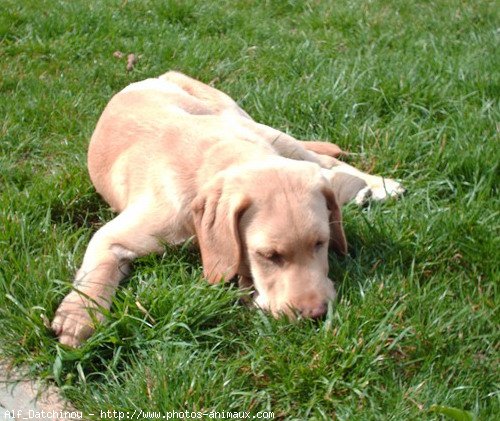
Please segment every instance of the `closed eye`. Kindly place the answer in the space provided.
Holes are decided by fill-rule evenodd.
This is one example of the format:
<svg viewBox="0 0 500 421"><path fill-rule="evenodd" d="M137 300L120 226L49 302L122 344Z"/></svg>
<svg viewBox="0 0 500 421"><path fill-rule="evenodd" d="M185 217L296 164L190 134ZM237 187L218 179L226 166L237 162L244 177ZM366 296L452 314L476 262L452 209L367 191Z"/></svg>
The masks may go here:
<svg viewBox="0 0 500 421"><path fill-rule="evenodd" d="M273 264L278 266L282 266L283 265L285 261L284 256L279 253L275 251L258 251L257 254L263 259Z"/></svg>
<svg viewBox="0 0 500 421"><path fill-rule="evenodd" d="M319 251L320 250L325 246L326 242L327 241L325 241L320 240L316 242L315 247L315 251Z"/></svg>

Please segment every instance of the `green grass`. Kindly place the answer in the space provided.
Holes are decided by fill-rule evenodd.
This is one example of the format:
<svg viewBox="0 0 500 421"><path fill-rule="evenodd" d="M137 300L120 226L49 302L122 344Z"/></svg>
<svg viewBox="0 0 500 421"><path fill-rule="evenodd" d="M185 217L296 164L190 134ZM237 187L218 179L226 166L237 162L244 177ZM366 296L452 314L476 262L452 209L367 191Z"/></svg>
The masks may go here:
<svg viewBox="0 0 500 421"><path fill-rule="evenodd" d="M28 367L32 375L56 382L75 406L86 414L109 410L272 411L278 418L360 420L445 419L431 409L432 404L468 410L479 419L493 419L499 415L499 197L499 9L496 1L292 1L95 1L3 0L0 9L0 355ZM95 124L111 94L132 82L170 70L176 69L215 85L233 96L255 119L288 131L299 138L330 139L353 153L353 163L363 169L403 180L409 192L402 200L359 209L348 205L344 215L351 256L338 261L331 255L331 275L336 281L340 296L324 321L288 323L239 306L235 288L207 286L202 280L199 256L188 248L167 250L163 256L142 258L116 298L108 320L81 350L63 350L44 324L67 291L91 234L113 216L91 187L86 170L86 146ZM141 56L134 70L127 73L124 61L112 56L116 50Z"/></svg>

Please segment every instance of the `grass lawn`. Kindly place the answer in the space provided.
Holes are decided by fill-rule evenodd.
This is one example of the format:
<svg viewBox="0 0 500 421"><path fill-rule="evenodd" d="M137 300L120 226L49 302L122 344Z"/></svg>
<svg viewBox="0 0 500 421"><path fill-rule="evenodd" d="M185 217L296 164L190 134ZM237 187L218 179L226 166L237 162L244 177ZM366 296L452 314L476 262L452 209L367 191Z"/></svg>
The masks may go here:
<svg viewBox="0 0 500 421"><path fill-rule="evenodd" d="M27 366L33 375L58 383L67 398L89 418L99 419L99 411L251 411L272 411L278 419L398 420L441 420L446 416L430 410L432 404L458 408L486 421L499 416L499 247L499 32L500 20L498 2L482 0L266 1L1 0L0 13L0 355ZM189 248L167 249L163 256L139 259L132 275L118 293L106 324L79 350L62 349L45 325L68 290L91 234L113 215L92 188L86 170L86 146L102 109L113 94L131 82L157 75L174 68L221 88L235 98L256 119L302 138L330 139L353 153L351 162L362 169L403 180L408 193L403 199L359 209L349 204L343 212L351 256L339 261L331 254L331 274L340 295L322 322L276 320L238 304L238 291L226 286L209 287L202 279L199 256ZM117 50L140 57L133 71L126 71L126 59L112 56Z"/></svg>

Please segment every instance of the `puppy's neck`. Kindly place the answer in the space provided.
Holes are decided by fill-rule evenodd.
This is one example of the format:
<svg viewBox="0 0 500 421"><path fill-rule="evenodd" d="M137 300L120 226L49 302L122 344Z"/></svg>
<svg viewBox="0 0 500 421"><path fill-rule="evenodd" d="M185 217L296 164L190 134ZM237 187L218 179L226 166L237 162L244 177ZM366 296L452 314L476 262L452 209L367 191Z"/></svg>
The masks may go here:
<svg viewBox="0 0 500 421"><path fill-rule="evenodd" d="M213 178L218 173L233 167L237 167L253 161L260 162L270 157L278 155L274 150L266 145L257 144L250 142L241 142L236 149L233 142L227 141L222 141L215 144L209 148L199 169L197 179L198 186L202 185Z"/></svg>

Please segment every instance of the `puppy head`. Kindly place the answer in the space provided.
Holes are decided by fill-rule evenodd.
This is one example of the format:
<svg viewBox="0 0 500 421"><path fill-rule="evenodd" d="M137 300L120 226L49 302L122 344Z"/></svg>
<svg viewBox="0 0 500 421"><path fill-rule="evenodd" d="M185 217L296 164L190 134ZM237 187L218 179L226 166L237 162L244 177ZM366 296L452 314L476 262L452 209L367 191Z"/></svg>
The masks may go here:
<svg viewBox="0 0 500 421"><path fill-rule="evenodd" d="M297 313L307 317L318 317L326 312L328 302L335 297L335 290L328 276L328 248L329 242L338 254L346 254L346 243L341 221L341 215L331 188L315 164L281 159L275 159L268 162L224 172L206 186L193 203L194 223L202 256L205 277L212 283L223 279L229 279L237 274L252 279L255 290L255 304L277 316L283 313L293 317Z"/></svg>

